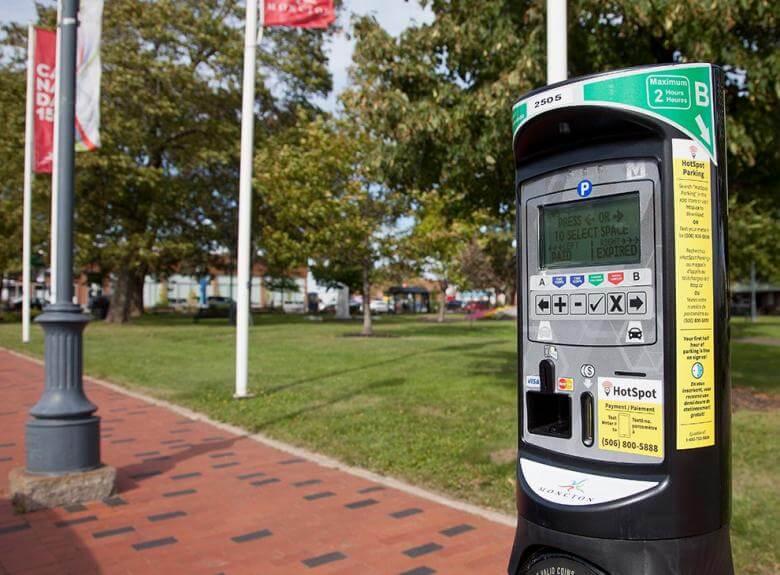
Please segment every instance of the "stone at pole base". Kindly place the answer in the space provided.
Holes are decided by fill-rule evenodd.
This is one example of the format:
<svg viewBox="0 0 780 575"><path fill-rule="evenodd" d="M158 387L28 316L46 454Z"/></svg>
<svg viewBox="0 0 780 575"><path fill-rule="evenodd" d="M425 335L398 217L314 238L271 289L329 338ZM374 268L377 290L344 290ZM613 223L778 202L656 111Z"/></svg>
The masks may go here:
<svg viewBox="0 0 780 575"><path fill-rule="evenodd" d="M108 466L102 466L96 469L84 472L53 476L31 474L21 467L12 469L9 475L10 491L13 505L17 512L24 513L37 510L104 499L114 494L115 490L116 468Z"/></svg>

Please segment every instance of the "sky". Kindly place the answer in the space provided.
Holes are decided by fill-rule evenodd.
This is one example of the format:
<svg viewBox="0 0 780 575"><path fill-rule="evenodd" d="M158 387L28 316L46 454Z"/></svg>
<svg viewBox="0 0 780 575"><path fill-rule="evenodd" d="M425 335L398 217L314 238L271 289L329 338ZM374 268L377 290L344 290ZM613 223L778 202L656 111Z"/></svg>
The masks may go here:
<svg viewBox="0 0 780 575"><path fill-rule="evenodd" d="M330 67L334 83L334 92L324 105L329 109L335 109L336 96L348 85L348 68L351 63L354 45L354 41L347 36L350 14L374 14L381 26L394 35L398 35L410 25L432 21L433 16L429 9L422 9L415 0L345 0L340 21L343 29L329 45ZM34 0L0 0L0 22L12 21L26 24L35 22L36 16Z"/></svg>

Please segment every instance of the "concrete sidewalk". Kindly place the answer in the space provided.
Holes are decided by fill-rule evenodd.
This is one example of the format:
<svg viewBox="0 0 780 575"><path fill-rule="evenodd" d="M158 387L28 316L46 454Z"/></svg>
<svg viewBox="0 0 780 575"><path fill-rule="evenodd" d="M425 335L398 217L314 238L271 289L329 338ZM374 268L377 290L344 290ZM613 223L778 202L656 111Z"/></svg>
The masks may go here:
<svg viewBox="0 0 780 575"><path fill-rule="evenodd" d="M9 502L7 477L11 468L24 465L24 425L29 409L40 396L44 371L38 363L0 351L0 574L173 574L236 575L295 574L504 574L513 536L512 527L309 460L179 414L170 409L91 382L86 383L87 392L102 416L103 461L118 468L119 494L107 501L16 516Z"/></svg>

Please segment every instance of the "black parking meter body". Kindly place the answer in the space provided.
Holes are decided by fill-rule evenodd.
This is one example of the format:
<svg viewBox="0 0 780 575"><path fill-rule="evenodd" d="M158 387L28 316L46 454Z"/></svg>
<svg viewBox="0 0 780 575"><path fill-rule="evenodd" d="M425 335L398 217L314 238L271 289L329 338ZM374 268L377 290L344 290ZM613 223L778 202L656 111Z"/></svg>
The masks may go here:
<svg viewBox="0 0 780 575"><path fill-rule="evenodd" d="M731 575L733 571L729 538L730 498L730 406L726 256L726 171L721 69L704 63L644 67L570 80L525 95L513 108L519 290L518 351L519 447L517 473L518 526L508 573L542 575Z"/></svg>

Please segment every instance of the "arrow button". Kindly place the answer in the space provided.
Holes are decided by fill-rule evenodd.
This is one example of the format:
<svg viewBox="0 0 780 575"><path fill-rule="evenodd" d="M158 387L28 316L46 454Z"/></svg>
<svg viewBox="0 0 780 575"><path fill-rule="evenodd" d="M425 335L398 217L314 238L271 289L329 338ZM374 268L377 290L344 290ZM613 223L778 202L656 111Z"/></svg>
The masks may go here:
<svg viewBox="0 0 780 575"><path fill-rule="evenodd" d="M628 314L645 314L647 310L647 292L629 292L628 297Z"/></svg>
<svg viewBox="0 0 780 575"><path fill-rule="evenodd" d="M536 310L537 314L542 315L549 315L551 309L550 296L541 295L537 295L535 300Z"/></svg>

